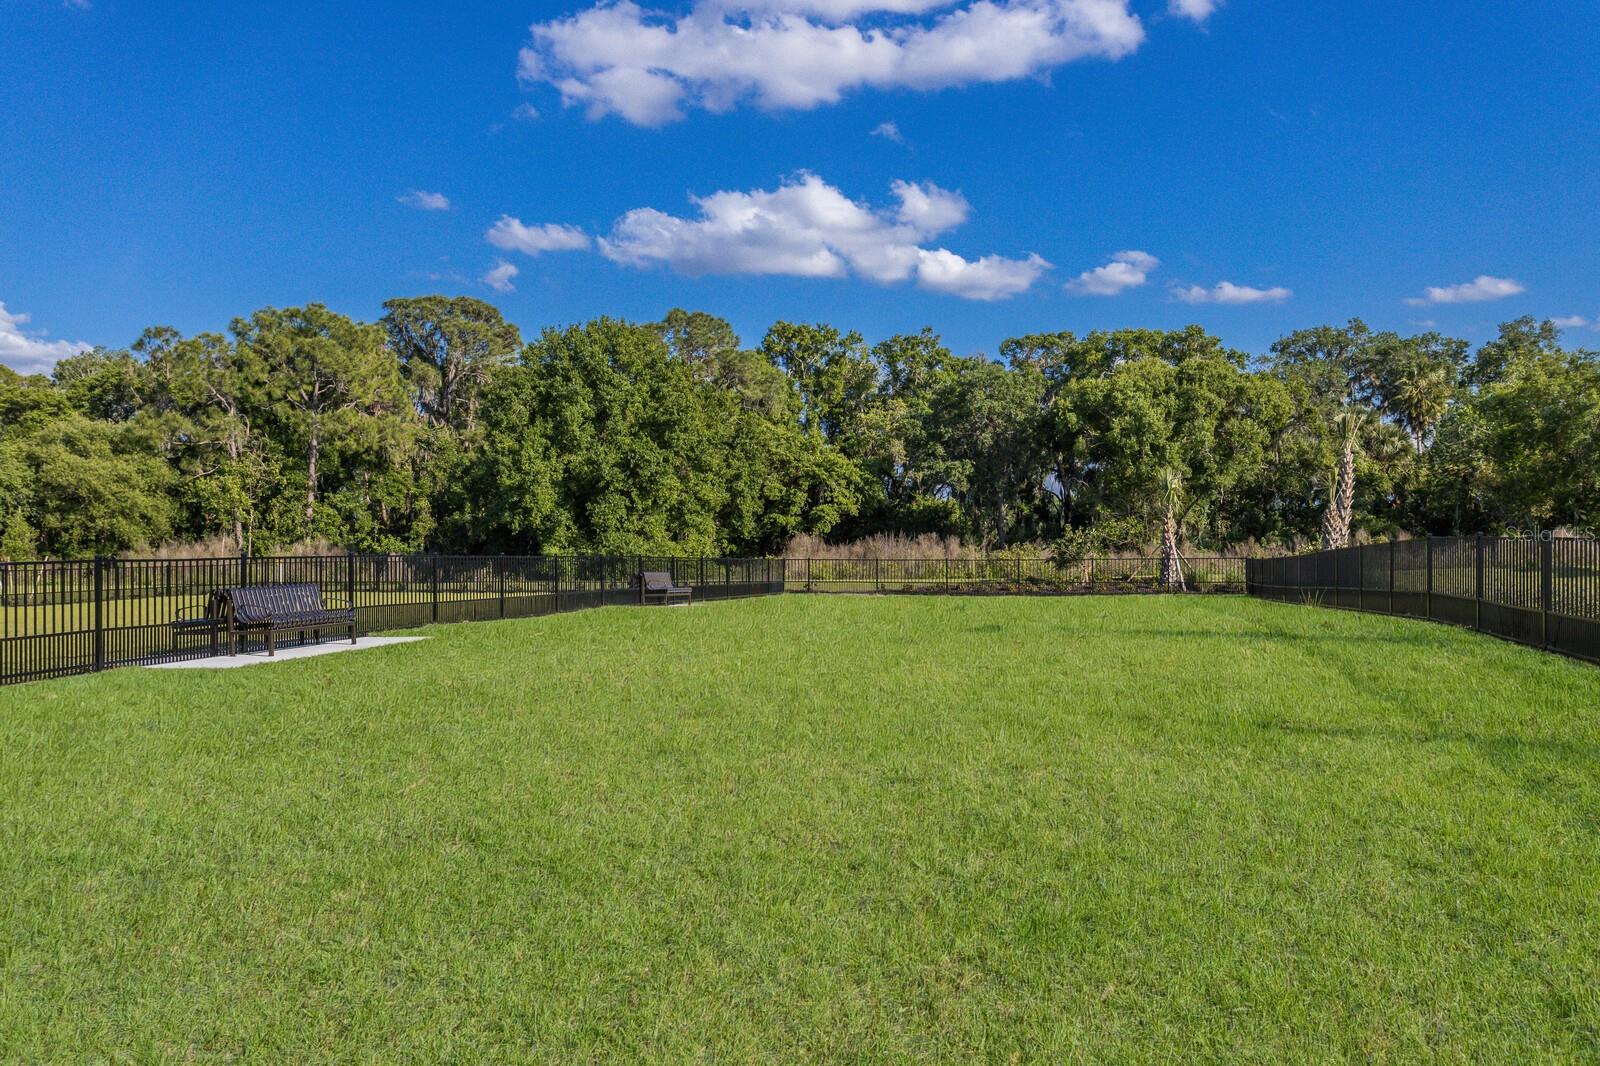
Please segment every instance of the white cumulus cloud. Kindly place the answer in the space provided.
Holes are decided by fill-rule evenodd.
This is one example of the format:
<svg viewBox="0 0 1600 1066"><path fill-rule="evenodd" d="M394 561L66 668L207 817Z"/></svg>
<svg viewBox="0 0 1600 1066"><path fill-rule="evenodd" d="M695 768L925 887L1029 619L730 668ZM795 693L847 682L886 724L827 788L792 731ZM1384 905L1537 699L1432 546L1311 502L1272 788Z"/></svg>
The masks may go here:
<svg viewBox="0 0 1600 1066"><path fill-rule="evenodd" d="M1117 253L1104 265L1084 272L1065 285L1068 291L1082 295L1111 296L1144 285L1148 279L1148 275L1159 267L1160 261L1154 256L1141 251L1131 250Z"/></svg>
<svg viewBox="0 0 1600 1066"><path fill-rule="evenodd" d="M399 202L417 209L427 211L444 211L449 209L451 205L450 201L443 193L412 189L396 198Z"/></svg>
<svg viewBox="0 0 1600 1066"><path fill-rule="evenodd" d="M904 138L897 124L892 121L884 121L870 131L872 136L880 137L897 144L904 144Z"/></svg>
<svg viewBox="0 0 1600 1066"><path fill-rule="evenodd" d="M490 288L498 292L505 293L515 291L514 279L519 275L520 269L514 264L504 259L500 259L479 279Z"/></svg>
<svg viewBox="0 0 1600 1066"><path fill-rule="evenodd" d="M1050 264L1037 254L1031 254L1023 259L1012 259L990 254L972 262L943 248L918 251L917 282L924 289L974 300L991 301L1006 299L1027 291L1042 273L1050 269Z"/></svg>
<svg viewBox="0 0 1600 1066"><path fill-rule="evenodd" d="M913 282L925 289L978 300L998 300L1026 291L1050 265L1036 254L1014 259L992 254L971 261L943 247L927 247L929 240L964 223L971 207L961 194L929 183L893 182L893 208L877 208L855 201L816 175L804 172L770 190L722 191L693 200L699 212L690 218L647 207L631 210L617 220L610 234L598 241L601 253L615 263L638 267L662 265L685 275L774 275L833 278L855 275L883 284Z"/></svg>
<svg viewBox="0 0 1600 1066"><path fill-rule="evenodd" d="M1486 302L1522 294L1527 291L1525 286L1513 279L1481 275L1470 282L1456 285L1429 287L1425 289L1423 296L1408 298L1406 302L1413 306Z"/></svg>
<svg viewBox="0 0 1600 1066"><path fill-rule="evenodd" d="M1198 304L1243 305L1262 303L1280 303L1292 297L1292 290L1282 287L1260 288L1223 281L1208 289L1202 286L1175 287L1172 291L1174 296L1183 303Z"/></svg>
<svg viewBox="0 0 1600 1066"><path fill-rule="evenodd" d="M91 346L82 342L55 341L45 340L45 332L24 329L31 317L26 314L9 312L0 300L0 362L23 374L48 374L59 360L87 351Z"/></svg>
<svg viewBox="0 0 1600 1066"><path fill-rule="evenodd" d="M590 237L578 227L554 223L529 225L510 215L502 215L485 235L489 243L504 250L521 252L531 256L546 252L583 250L590 246Z"/></svg>
<svg viewBox="0 0 1600 1066"><path fill-rule="evenodd" d="M1135 52L1144 40L1144 28L1125 0L700 0L679 17L648 12L629 0L620 0L531 26L531 41L520 53L518 72L524 83L546 83L557 89L567 105L583 107L592 119L613 114L638 125L656 126L682 118L689 107L722 113L748 100L766 109L807 109L836 102L847 92L865 88L926 90L1031 77L1066 63L1089 58L1118 59Z"/></svg>

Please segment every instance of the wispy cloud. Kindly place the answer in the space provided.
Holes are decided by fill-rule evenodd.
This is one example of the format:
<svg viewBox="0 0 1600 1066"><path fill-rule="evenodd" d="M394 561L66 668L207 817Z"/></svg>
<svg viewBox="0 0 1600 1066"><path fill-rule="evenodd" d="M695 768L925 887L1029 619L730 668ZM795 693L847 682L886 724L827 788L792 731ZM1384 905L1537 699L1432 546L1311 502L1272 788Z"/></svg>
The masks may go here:
<svg viewBox="0 0 1600 1066"><path fill-rule="evenodd" d="M1423 296L1408 298L1405 303L1414 306L1486 302L1523 294L1527 291L1526 287L1514 279L1481 275L1471 282L1455 285L1431 287L1425 289Z"/></svg>
<svg viewBox="0 0 1600 1066"><path fill-rule="evenodd" d="M28 314L9 312L0 300L0 363L24 374L49 373L59 360L87 351L91 346L83 342L53 341L45 340L46 331L28 330L24 328L31 320Z"/></svg>
<svg viewBox="0 0 1600 1066"><path fill-rule="evenodd" d="M1159 258L1142 251L1131 250L1116 253L1107 264L1084 272L1066 284L1067 291L1081 295L1112 296L1146 284L1149 275L1160 266Z"/></svg>
<svg viewBox="0 0 1600 1066"><path fill-rule="evenodd" d="M531 256L549 252L583 250L590 246L590 237L581 229L575 226L554 223L529 225L512 216L502 215L485 235L489 243L504 250L520 252Z"/></svg>
<svg viewBox="0 0 1600 1066"><path fill-rule="evenodd" d="M520 269L514 264L502 258L482 276L481 281L490 288L498 292L505 293L515 291L513 280L520 274Z"/></svg>
<svg viewBox="0 0 1600 1066"><path fill-rule="evenodd" d="M1563 329L1580 329L1585 328L1600 332L1600 315L1593 318L1577 315L1556 318L1552 320L1554 325Z"/></svg>
<svg viewBox="0 0 1600 1066"><path fill-rule="evenodd" d="M1292 290L1283 287L1261 288L1236 284L1225 280L1208 289L1202 286L1174 287L1171 294L1183 303L1194 304L1244 305L1263 303L1280 303L1292 297Z"/></svg>
<svg viewBox="0 0 1600 1066"><path fill-rule="evenodd" d="M862 277L881 284L912 282L927 290L983 301L1004 299L1026 291L1051 265L1035 254L1013 259L993 254L970 260L943 247L928 247L928 241L966 222L971 207L961 194L929 183L892 182L893 206L876 208L856 201L814 174L804 172L770 190L723 191L695 200L696 215L677 216L647 207L626 212L599 243L601 253L616 263L638 267L661 265L685 275L779 275L816 278Z"/></svg>
<svg viewBox="0 0 1600 1066"><path fill-rule="evenodd" d="M1205 22L1221 5L1221 0L1171 0L1169 9L1173 14L1190 19L1197 22Z"/></svg>
<svg viewBox="0 0 1600 1066"><path fill-rule="evenodd" d="M525 102L520 104L511 112L511 116L514 120L521 121L536 121L541 117L539 111L531 104Z"/></svg>
<svg viewBox="0 0 1600 1066"><path fill-rule="evenodd" d="M884 121L870 131L871 136L880 137L897 144L905 144L904 138L897 124L892 121Z"/></svg>
<svg viewBox="0 0 1600 1066"><path fill-rule="evenodd" d="M613 114L637 125L656 126L683 118L689 108L725 113L748 100L765 109L807 109L836 102L849 92L867 88L925 90L1034 77L1066 63L1093 58L1117 60L1136 51L1146 38L1143 25L1126 0L699 0L685 13L664 16L627 0L606 1L573 15L534 24L518 64L521 81L553 85L567 105L584 107L591 119Z"/></svg>
<svg viewBox="0 0 1600 1066"><path fill-rule="evenodd" d="M397 197L398 202L422 211L448 211L451 206L450 200L442 193L426 191L418 189L411 189Z"/></svg>

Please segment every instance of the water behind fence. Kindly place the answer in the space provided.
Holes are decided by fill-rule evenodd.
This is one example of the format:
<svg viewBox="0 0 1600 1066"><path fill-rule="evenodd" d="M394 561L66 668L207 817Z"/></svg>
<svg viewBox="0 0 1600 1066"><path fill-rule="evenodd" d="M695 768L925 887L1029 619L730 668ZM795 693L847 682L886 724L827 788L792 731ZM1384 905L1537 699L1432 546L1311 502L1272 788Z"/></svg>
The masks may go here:
<svg viewBox="0 0 1600 1066"><path fill-rule="evenodd" d="M1600 662L1600 540L1543 536L1535 538L1456 537L1395 541L1285 558L1248 560L1247 585L1252 596L1423 618L1471 627L1524 644Z"/></svg>
<svg viewBox="0 0 1600 1066"><path fill-rule="evenodd" d="M110 559L0 563L0 683L27 681L123 666L202 658L218 653L218 624L203 619L213 592L226 587L292 582L317 584L328 601L351 602L363 633L436 623L536 616L605 605L638 604L640 571L667 571L677 583L693 586L696 599L709 600L783 592L783 561L774 559L625 556L535 556L346 555L307 557L239 557L186 560Z"/></svg>

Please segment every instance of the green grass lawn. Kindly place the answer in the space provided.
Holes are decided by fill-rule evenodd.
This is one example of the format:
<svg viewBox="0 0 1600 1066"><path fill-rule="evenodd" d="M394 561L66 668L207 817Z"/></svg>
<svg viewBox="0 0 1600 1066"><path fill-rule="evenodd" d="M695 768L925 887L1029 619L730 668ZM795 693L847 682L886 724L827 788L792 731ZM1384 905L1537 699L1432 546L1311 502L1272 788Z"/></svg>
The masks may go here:
<svg viewBox="0 0 1600 1066"><path fill-rule="evenodd" d="M534 620L437 627L423 643L237 671L124 671L0 690L0 1056L11 1060L492 1061L542 1060L777 1061L1579 1060L1600 1057L1600 669L1428 624L1229 598L899 598L791 596L665 611L616 608Z"/></svg>

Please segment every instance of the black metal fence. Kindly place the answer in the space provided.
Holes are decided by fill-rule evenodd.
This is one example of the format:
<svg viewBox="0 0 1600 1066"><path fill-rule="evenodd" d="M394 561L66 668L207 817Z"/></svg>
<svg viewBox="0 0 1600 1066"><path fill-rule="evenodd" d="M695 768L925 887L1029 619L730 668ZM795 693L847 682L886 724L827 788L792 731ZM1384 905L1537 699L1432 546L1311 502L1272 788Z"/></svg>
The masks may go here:
<svg viewBox="0 0 1600 1066"><path fill-rule="evenodd" d="M1473 628L1517 642L1600 663L1600 540L1544 536L1523 538L1461 537L1394 541L1285 558L1248 560L1247 591L1260 597L1429 619Z"/></svg>
<svg viewBox="0 0 1600 1066"><path fill-rule="evenodd" d="M1095 556L1064 565L1047 558L996 557L971 559L786 559L785 586L792 591L837 592L1048 591L1149 591L1159 586L1160 558ZM1184 559L1185 587L1198 591L1245 591L1245 559L1241 558L1207 558Z"/></svg>
<svg viewBox="0 0 1600 1066"><path fill-rule="evenodd" d="M213 591L229 586L289 582L316 583L326 599L352 602L363 633L436 623L527 617L601 606L639 603L638 575L641 570L669 572L676 583L693 586L696 599L711 600L779 593L784 589L782 559L623 556L534 556L351 555L337 556L245 557L169 560L105 558L78 560L0 563L0 685L116 668L200 658L217 653L215 625L173 625L178 616L201 614Z"/></svg>

